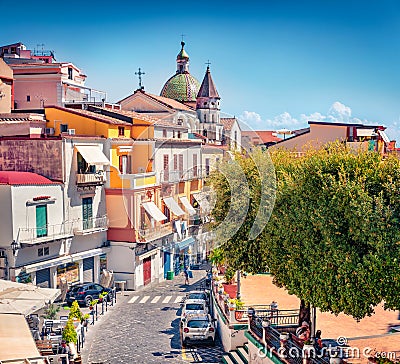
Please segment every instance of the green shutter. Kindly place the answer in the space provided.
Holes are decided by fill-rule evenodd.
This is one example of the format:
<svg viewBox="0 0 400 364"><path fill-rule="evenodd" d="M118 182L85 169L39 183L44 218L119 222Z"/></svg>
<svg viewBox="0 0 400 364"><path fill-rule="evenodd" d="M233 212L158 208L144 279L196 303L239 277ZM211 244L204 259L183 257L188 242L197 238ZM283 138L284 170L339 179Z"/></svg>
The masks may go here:
<svg viewBox="0 0 400 364"><path fill-rule="evenodd" d="M83 228L84 230L93 228L92 213L92 199L93 198L89 197L87 198L83 198L82 200L82 204Z"/></svg>
<svg viewBox="0 0 400 364"><path fill-rule="evenodd" d="M47 236L47 206L45 205L38 205L40 206L36 206L36 219L37 237L42 237Z"/></svg>

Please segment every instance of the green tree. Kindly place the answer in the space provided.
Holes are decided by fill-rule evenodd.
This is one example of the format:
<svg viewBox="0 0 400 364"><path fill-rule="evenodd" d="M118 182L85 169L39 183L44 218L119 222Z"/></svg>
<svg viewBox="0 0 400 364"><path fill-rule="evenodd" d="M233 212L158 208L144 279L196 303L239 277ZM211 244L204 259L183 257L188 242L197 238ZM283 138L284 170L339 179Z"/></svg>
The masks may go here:
<svg viewBox="0 0 400 364"><path fill-rule="evenodd" d="M74 318L75 318L81 322L82 320L83 322L83 314L81 310L77 301L75 301L77 300L73 301L70 309L69 318L73 319Z"/></svg>
<svg viewBox="0 0 400 364"><path fill-rule="evenodd" d="M62 339L66 341L66 343L72 343L76 344L77 342L77 335L73 322L72 318L69 318L63 331L62 335Z"/></svg>
<svg viewBox="0 0 400 364"><path fill-rule="evenodd" d="M338 314L342 312L358 319L373 313L373 308L384 300L387 308L400 309L400 261L400 160L393 158L382 159L379 154L372 152L354 152L337 143L318 151L309 151L303 158L294 158L289 152L279 151L271 153L276 175L276 199L272 214L262 233L254 239L248 237L261 206L263 176L258 175L257 162L248 157L236 156L237 160L249 181L250 197L249 209L244 223L221 247L228 266L256 273L268 269L274 276L275 283L301 299L304 306L312 305L326 311ZM217 196L214 217L217 225L223 221L229 205L230 186L223 174L216 174L210 179ZM267 200L272 202L272 193ZM263 157L269 159L268 152Z"/></svg>

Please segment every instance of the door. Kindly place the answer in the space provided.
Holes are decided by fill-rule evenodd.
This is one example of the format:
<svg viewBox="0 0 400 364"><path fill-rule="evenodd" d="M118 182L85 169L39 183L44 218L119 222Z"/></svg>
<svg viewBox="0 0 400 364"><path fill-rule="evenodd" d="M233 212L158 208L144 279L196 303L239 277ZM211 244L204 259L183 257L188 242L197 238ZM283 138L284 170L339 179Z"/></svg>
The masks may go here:
<svg viewBox="0 0 400 364"><path fill-rule="evenodd" d="M40 206L36 206L36 236L38 237L42 237L47 236L47 206L45 205L38 205Z"/></svg>
<svg viewBox="0 0 400 364"><path fill-rule="evenodd" d="M143 259L143 273L144 285L146 285L150 283L151 281L151 257L150 257Z"/></svg>
<svg viewBox="0 0 400 364"><path fill-rule="evenodd" d="M83 260L83 281L86 282L93 282L94 280L94 257L90 257Z"/></svg>
<svg viewBox="0 0 400 364"><path fill-rule="evenodd" d="M171 253L169 252L164 252L164 278L167 278L167 272L170 271L171 271Z"/></svg>
<svg viewBox="0 0 400 364"><path fill-rule="evenodd" d="M39 270L36 273L36 285L43 288L49 288L51 287L50 282L50 270L48 267L47 269Z"/></svg>
<svg viewBox="0 0 400 364"><path fill-rule="evenodd" d="M83 230L91 229L93 227L92 208L92 197L82 198L82 212L83 226Z"/></svg>

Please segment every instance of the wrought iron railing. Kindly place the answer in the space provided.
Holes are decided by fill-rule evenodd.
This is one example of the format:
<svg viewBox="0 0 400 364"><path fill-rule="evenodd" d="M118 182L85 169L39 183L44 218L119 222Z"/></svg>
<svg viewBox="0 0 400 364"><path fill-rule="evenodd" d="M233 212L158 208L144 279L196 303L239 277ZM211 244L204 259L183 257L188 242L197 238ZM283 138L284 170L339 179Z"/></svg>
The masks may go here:
<svg viewBox="0 0 400 364"><path fill-rule="evenodd" d="M146 240L151 239L173 233L172 227L171 224L163 224L165 225L160 225L152 228L140 229L138 230L139 236L139 240L141 239Z"/></svg>
<svg viewBox="0 0 400 364"><path fill-rule="evenodd" d="M18 233L18 237L17 239L19 243L33 244L40 241L41 242L44 240L53 240L61 238L68 236L73 235L73 222L63 222L65 223L58 224L46 225L41 227L29 228L19 228Z"/></svg>
<svg viewBox="0 0 400 364"><path fill-rule="evenodd" d="M77 233L84 233L93 230L106 230L108 227L108 220L107 215L103 215L105 216L98 217L94 217L86 219L80 219L75 222L74 227L74 232Z"/></svg>

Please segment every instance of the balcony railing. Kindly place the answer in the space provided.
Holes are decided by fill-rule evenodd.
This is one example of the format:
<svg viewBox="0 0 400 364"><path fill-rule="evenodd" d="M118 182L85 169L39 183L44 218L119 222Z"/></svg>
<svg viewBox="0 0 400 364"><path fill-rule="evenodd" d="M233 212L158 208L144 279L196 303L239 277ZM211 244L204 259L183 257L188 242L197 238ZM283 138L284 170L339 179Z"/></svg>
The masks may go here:
<svg viewBox="0 0 400 364"><path fill-rule="evenodd" d="M106 215L99 217L94 217L87 219L81 219L77 220L74 224L74 233L78 235L83 235L95 232L104 231L108 230L108 219Z"/></svg>
<svg viewBox="0 0 400 364"><path fill-rule="evenodd" d="M28 228L19 228L18 233L18 237L17 239L19 243L28 244L33 244L65 238L73 235L73 222L64 222L66 223L50 225L49 224L42 227Z"/></svg>
<svg viewBox="0 0 400 364"><path fill-rule="evenodd" d="M192 180L193 179L201 178L202 174L202 169L200 168L196 168L198 169L193 169L182 171L181 170L163 171L159 173L160 182L173 183Z"/></svg>
<svg viewBox="0 0 400 364"><path fill-rule="evenodd" d="M139 229L138 232L139 237L138 235L140 241L146 241L153 240L160 237L170 234L174 233L173 232L171 224L168 224L168 223L163 225L157 226L153 228Z"/></svg>
<svg viewBox="0 0 400 364"><path fill-rule="evenodd" d="M77 185L91 184L92 185L100 185L105 183L106 181L106 177L104 172L98 172L96 173L87 173L81 174L83 173L77 173L76 176L76 181Z"/></svg>

